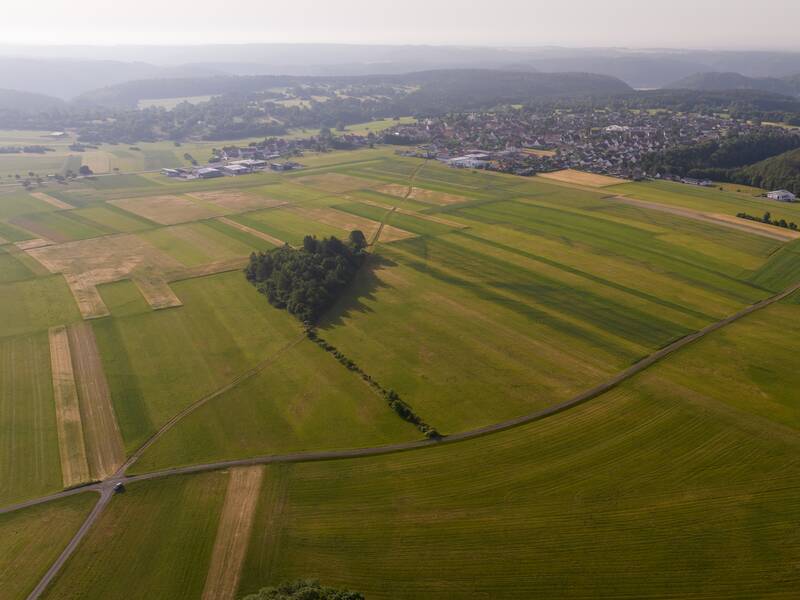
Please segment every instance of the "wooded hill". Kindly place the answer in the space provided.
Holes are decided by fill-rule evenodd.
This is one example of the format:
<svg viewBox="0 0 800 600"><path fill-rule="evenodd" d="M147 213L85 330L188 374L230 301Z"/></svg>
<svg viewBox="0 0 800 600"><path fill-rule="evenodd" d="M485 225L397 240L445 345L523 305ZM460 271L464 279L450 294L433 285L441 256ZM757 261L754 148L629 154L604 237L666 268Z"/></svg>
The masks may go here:
<svg viewBox="0 0 800 600"><path fill-rule="evenodd" d="M667 88L701 91L755 90L791 96L800 96L800 75L795 75L784 77L748 77L739 73L731 72L707 72L695 74L677 81L667 86Z"/></svg>

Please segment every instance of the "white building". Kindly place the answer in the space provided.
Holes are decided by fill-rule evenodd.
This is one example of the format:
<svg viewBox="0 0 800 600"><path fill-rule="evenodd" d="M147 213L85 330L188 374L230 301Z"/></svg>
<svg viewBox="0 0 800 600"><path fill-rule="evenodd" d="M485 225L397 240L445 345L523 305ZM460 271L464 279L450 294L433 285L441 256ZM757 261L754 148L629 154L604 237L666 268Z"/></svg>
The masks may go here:
<svg viewBox="0 0 800 600"><path fill-rule="evenodd" d="M767 198L775 200L785 202L792 202L796 200L796 195L786 190L775 190L767 193Z"/></svg>
<svg viewBox="0 0 800 600"><path fill-rule="evenodd" d="M481 153L475 153L449 159L447 162L451 167L462 168L485 168L491 164L489 160L489 155Z"/></svg>

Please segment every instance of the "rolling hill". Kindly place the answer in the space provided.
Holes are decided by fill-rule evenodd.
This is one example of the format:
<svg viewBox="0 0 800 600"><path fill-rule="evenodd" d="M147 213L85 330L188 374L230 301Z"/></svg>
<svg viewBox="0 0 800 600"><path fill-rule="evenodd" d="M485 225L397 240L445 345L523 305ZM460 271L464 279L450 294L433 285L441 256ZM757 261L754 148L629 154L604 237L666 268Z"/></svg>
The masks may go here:
<svg viewBox="0 0 800 600"><path fill-rule="evenodd" d="M163 79L147 79L128 82L82 94L75 102L111 106L134 106L143 99L258 92L272 88L299 85L387 84L417 88L414 92L401 99L399 109L414 112L415 107L423 106L435 109L457 110L486 107L502 103L523 103L532 98L565 96L604 95L631 92L630 86L616 78L585 73L545 73L480 69L448 69L417 72L399 75L378 75L354 77L298 77L265 75L247 76L227 76Z"/></svg>
<svg viewBox="0 0 800 600"><path fill-rule="evenodd" d="M771 189L786 189L800 195L800 148L770 158L741 169L736 175L737 181L745 182L760 187Z"/></svg>
<svg viewBox="0 0 800 600"><path fill-rule="evenodd" d="M45 111L64 106L64 102L57 98L40 94L7 89L0 89L0 110L7 110L31 112Z"/></svg>
<svg viewBox="0 0 800 600"><path fill-rule="evenodd" d="M672 89L686 89L698 91L756 90L792 96L800 96L800 75L780 78L774 77L750 77L734 72L705 72L692 75L674 82L665 87Z"/></svg>

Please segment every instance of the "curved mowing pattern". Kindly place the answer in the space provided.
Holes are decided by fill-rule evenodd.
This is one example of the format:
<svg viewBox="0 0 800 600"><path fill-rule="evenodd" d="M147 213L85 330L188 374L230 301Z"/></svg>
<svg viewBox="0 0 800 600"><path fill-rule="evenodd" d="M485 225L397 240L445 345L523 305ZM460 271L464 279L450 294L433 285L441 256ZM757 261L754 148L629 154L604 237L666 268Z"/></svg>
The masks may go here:
<svg viewBox="0 0 800 600"><path fill-rule="evenodd" d="M774 424L753 425L749 417L672 385L655 374L647 374L625 387L561 416L472 442L389 457L269 467L266 478L271 483L262 499L239 594L312 572L325 582L362 590L368 598L648 598L652 597L715 598L791 597L797 590L800 543L796 524L800 515L800 478L796 459L800 438Z"/></svg>

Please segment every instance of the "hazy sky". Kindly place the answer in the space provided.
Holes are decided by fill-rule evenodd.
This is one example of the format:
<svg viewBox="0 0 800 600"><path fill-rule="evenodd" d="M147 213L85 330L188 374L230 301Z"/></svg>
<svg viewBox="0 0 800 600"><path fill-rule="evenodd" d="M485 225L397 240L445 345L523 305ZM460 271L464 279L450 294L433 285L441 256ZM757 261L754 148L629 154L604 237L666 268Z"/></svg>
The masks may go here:
<svg viewBox="0 0 800 600"><path fill-rule="evenodd" d="M11 0L3 3L0 43L75 44L262 42L309 42L423 44L531 45L800 49L800 3L796 0L673 0L657 2L650 0L236 0L230 2L199 0Z"/></svg>

